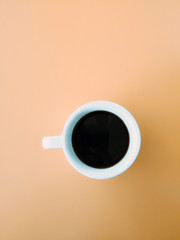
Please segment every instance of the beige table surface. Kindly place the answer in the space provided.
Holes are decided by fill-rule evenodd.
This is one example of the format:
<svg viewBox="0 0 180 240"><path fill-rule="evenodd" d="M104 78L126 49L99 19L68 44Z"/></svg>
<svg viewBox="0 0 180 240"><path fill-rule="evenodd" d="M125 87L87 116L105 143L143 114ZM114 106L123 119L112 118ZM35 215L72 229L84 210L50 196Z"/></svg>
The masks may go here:
<svg viewBox="0 0 180 240"><path fill-rule="evenodd" d="M152 240L180 240L180 76L180 1L169 0L143 1L78 1L74 0L54 1L0 0L0 7L0 147L0 240L7 240ZM142 136L142 146L136 162L122 175L110 180L95 180L82 176L70 166L61 150L42 150L41 139L44 135L54 135L61 134L65 122L71 113L81 105L94 100L108 100L116 102L128 109L135 117L140 127Z"/></svg>

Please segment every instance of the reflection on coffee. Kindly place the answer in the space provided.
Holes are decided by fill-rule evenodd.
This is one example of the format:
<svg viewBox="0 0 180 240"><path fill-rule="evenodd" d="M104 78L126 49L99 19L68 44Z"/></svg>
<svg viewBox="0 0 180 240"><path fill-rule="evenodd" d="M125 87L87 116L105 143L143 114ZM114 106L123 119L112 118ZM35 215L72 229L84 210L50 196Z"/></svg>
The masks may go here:
<svg viewBox="0 0 180 240"><path fill-rule="evenodd" d="M110 112L104 111L94 111L87 114L78 121L73 130L72 137L72 142L73 148L76 154L80 160L88 166L101 169L111 167L119 162L123 158L126 153L128 149L129 143L129 134L127 128L124 123L119 117L114 114Z"/></svg>

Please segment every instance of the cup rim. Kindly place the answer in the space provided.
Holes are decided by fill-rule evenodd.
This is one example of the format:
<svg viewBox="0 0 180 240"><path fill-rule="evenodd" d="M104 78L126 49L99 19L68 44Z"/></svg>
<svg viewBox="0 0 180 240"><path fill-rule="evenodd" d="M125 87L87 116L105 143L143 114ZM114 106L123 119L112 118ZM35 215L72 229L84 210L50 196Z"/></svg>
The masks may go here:
<svg viewBox="0 0 180 240"><path fill-rule="evenodd" d="M130 112L126 109L120 105L116 103L108 101L94 101L85 104L76 109L69 117L65 124L62 135L62 144L64 153L67 159L74 169L75 169L82 174L91 178L98 179L106 179L114 177L122 173L128 169L133 163L138 155L140 149L141 141L141 137L140 130L136 121ZM124 156L119 162L112 166L108 168L100 169L91 167L82 162L77 156L73 148L71 139L73 130L77 122L85 115L94 111L107 111L111 112L120 117L126 126L128 130L129 134L129 144L127 152Z"/></svg>

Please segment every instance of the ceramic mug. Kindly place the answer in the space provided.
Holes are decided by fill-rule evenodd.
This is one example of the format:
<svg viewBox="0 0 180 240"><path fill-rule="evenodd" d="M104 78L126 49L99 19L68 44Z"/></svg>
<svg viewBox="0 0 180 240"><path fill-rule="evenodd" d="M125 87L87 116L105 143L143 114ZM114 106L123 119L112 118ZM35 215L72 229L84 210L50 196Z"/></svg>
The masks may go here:
<svg viewBox="0 0 180 240"><path fill-rule="evenodd" d="M141 137L139 128L137 123L133 116L132 116L128 110L118 104L108 101L95 101L83 105L73 112L68 119L65 124L62 135L56 136L50 136L42 138L42 144L43 148L49 149L58 148L62 148L66 157L69 162L77 171L86 176L91 178L98 179L106 179L114 177L122 173L128 169L132 165L136 158L139 152L141 143ZM120 161L114 165L110 167L104 168L95 168L87 165L81 161L75 152L73 147L72 140L72 134L75 127L79 120L83 118L86 115L95 111L104 111L109 112L114 114L122 120L126 127L128 131L129 135L129 143L128 148L126 153Z"/></svg>

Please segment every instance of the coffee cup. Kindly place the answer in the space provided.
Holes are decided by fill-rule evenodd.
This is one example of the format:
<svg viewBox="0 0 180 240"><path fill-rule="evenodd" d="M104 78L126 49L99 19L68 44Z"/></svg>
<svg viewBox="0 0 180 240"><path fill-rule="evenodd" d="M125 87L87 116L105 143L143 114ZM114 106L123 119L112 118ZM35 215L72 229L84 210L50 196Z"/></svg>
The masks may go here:
<svg viewBox="0 0 180 240"><path fill-rule="evenodd" d="M72 166L80 173L88 177L96 179L108 179L119 175L128 169L136 159L140 149L141 139L140 131L136 121L130 112L120 105L116 103L108 101L94 101L81 106L72 113L66 122L62 134L63 135L43 137L42 141L42 145L44 149L62 148L67 159Z"/></svg>

